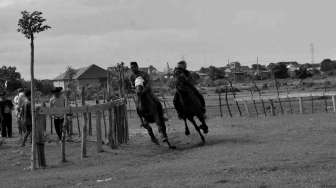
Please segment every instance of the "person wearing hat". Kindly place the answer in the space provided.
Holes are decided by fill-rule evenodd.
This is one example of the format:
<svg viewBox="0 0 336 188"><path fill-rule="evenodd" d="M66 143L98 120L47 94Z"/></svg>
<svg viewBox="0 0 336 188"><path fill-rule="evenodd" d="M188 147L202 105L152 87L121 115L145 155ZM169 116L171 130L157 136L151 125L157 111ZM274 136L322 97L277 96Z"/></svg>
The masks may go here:
<svg viewBox="0 0 336 188"><path fill-rule="evenodd" d="M202 110L204 114L206 110L205 107L205 102L204 98L200 92L198 91L194 85L194 81L192 77L190 72L187 69L187 63L183 60L179 62L178 61L177 66L174 70L174 77L177 77L182 78L182 79L184 82L193 92L199 99L203 107ZM177 104L177 108L179 105L179 101L176 97L176 94L173 100ZM180 113L179 116L180 117L181 117Z"/></svg>
<svg viewBox="0 0 336 188"><path fill-rule="evenodd" d="M62 87L57 87L52 90L53 95L51 99L50 100L50 107L53 108L53 107L60 108L64 108L66 102L64 97L61 92L62 91ZM61 114L54 114L53 119L54 117L54 124L57 135L60 141L61 141L62 137L62 130L64 119L64 114L60 113Z"/></svg>
<svg viewBox="0 0 336 188"><path fill-rule="evenodd" d="M5 137L9 138L12 137L12 111L14 106L11 100L8 100L6 97L6 93L5 91L1 91L0 94L0 118L1 126L1 135L4 139Z"/></svg>

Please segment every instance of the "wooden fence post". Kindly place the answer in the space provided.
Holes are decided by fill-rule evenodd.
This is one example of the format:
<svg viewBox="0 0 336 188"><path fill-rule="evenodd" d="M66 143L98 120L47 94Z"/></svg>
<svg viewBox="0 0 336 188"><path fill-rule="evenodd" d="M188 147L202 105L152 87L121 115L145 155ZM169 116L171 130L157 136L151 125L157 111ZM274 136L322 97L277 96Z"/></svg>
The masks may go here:
<svg viewBox="0 0 336 188"><path fill-rule="evenodd" d="M313 114L314 112L314 98L312 94L311 96L311 110Z"/></svg>
<svg viewBox="0 0 336 188"><path fill-rule="evenodd" d="M297 98L299 99L299 108L300 114L303 114L304 110L303 112L303 108L302 97Z"/></svg>
<svg viewBox="0 0 336 188"><path fill-rule="evenodd" d="M222 106L221 96L221 92L218 92L219 105L220 115L222 117L223 117Z"/></svg>
<svg viewBox="0 0 336 188"><path fill-rule="evenodd" d="M263 111L266 118L267 115L264 102L262 98L260 98L262 105Z"/></svg>
<svg viewBox="0 0 336 188"><path fill-rule="evenodd" d="M49 118L50 120L50 133L52 136L53 132L53 118L50 114Z"/></svg>
<svg viewBox="0 0 336 188"><path fill-rule="evenodd" d="M246 111L248 115L249 116L250 116L250 112L248 106L247 101L244 101L244 106Z"/></svg>
<svg viewBox="0 0 336 188"><path fill-rule="evenodd" d="M323 96L325 107L325 111L328 112L328 107L327 100L327 96L325 95L326 91L326 86L324 89Z"/></svg>
<svg viewBox="0 0 336 188"><path fill-rule="evenodd" d="M46 127L46 122L47 116L45 115L39 114L39 106L36 111L36 132L35 136L36 140L37 156L38 165L40 168L44 168L46 167L45 150L45 132L44 128Z"/></svg>
<svg viewBox="0 0 336 188"><path fill-rule="evenodd" d="M61 160L62 162L66 162L65 151L65 142L66 132L68 120L67 121L67 116L68 115L64 114L64 121L62 127L61 131L62 129L61 145L61 152L62 160Z"/></svg>
<svg viewBox="0 0 336 188"><path fill-rule="evenodd" d="M80 124L79 117L79 113L76 113L77 127L78 131L78 135L80 138L81 134ZM77 93L75 91L75 106L78 107L77 97Z"/></svg>
<svg viewBox="0 0 336 188"><path fill-rule="evenodd" d="M334 94L332 97L333 108L333 112L336 112L336 99Z"/></svg>
<svg viewBox="0 0 336 188"><path fill-rule="evenodd" d="M128 113L127 109L127 105L125 103L123 106L124 122L124 127L123 125L125 133L124 134L125 138L124 136L124 143L128 143L129 139L129 135L128 122L128 118L127 113Z"/></svg>
<svg viewBox="0 0 336 188"><path fill-rule="evenodd" d="M253 98L253 103L257 117L259 116L257 107L256 102Z"/></svg>
<svg viewBox="0 0 336 188"><path fill-rule="evenodd" d="M275 116L276 115L275 112L274 104L272 99L269 99L271 108L270 107L272 116Z"/></svg>
<svg viewBox="0 0 336 188"><path fill-rule="evenodd" d="M102 113L104 126L104 134L105 142L108 138L107 128L106 121L105 112L103 109Z"/></svg>
<svg viewBox="0 0 336 188"><path fill-rule="evenodd" d="M102 112L98 111L96 113L96 128L97 144L97 152L101 152L103 151L102 147L102 143L101 128L101 113Z"/></svg>
<svg viewBox="0 0 336 188"><path fill-rule="evenodd" d="M294 113L293 110L292 104L291 101L291 97L290 99L288 95L287 94L287 99L289 103L291 115L292 114Z"/></svg>
<svg viewBox="0 0 336 188"><path fill-rule="evenodd" d="M280 97L279 95L278 97L278 101L280 106L281 114L284 114L284 110L282 104Z"/></svg>
<svg viewBox="0 0 336 188"><path fill-rule="evenodd" d="M83 113L84 121L83 127L82 129L81 146L81 157L82 159L86 157L87 155L86 148L86 144L87 128L87 117L86 112ZM82 106L85 106L85 89L83 86L82 91Z"/></svg>
<svg viewBox="0 0 336 188"><path fill-rule="evenodd" d="M228 100L228 88L226 85L225 95L225 99L227 106L227 107L230 117L232 117L232 114Z"/></svg>
<svg viewBox="0 0 336 188"><path fill-rule="evenodd" d="M81 143L81 155L82 159L86 157L87 157L86 146L87 129L87 117L85 113L84 115L84 122L82 130Z"/></svg>
<svg viewBox="0 0 336 188"><path fill-rule="evenodd" d="M88 112L88 116L89 128L88 127L89 131L88 129L88 135L91 136L92 136L92 113L90 112Z"/></svg>
<svg viewBox="0 0 336 188"><path fill-rule="evenodd" d="M109 108L108 112L109 124L109 129L108 134L109 144L112 149L116 149L117 148L116 141L114 137L114 133L115 129L112 127L114 127L113 124L114 122L113 121L112 108Z"/></svg>

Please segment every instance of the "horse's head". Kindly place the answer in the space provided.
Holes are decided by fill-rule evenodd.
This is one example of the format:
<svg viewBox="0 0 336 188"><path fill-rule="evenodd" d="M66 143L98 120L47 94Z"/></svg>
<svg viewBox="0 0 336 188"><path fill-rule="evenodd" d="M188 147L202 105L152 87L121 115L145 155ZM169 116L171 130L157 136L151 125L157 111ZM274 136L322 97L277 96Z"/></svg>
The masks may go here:
<svg viewBox="0 0 336 188"><path fill-rule="evenodd" d="M144 79L140 76L136 78L135 81L135 91L137 95L139 95L143 93L144 87Z"/></svg>

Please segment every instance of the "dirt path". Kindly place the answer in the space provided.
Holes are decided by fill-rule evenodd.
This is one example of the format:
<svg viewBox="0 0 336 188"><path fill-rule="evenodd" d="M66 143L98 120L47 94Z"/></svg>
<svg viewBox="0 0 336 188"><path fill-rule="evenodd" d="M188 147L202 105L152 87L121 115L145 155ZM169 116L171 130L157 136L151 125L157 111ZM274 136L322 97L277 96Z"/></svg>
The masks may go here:
<svg viewBox="0 0 336 188"><path fill-rule="evenodd" d="M88 158L81 162L79 149L80 143L68 143L67 148L67 158L69 162L64 164L60 163L59 145L53 142L46 145L48 169L31 172L23 169L29 165L29 147L21 148L17 146L15 139L9 141L4 145L0 147L0 187L304 187L336 187L336 152L335 148L336 138L336 127L335 123L336 118L334 114L316 114L308 115L285 116L267 119L263 118L255 119L225 119L225 125L221 119L209 119L210 132L207 136L207 143L204 147L198 145L200 140L193 129L190 137L184 136L182 122L172 122L176 125L170 127L171 140L178 146L178 150L170 150L163 146L156 146L150 143L149 138L141 133L134 134L131 138L130 144L123 146L117 150L111 150L106 146L104 152L97 155L94 142L89 143Z"/></svg>

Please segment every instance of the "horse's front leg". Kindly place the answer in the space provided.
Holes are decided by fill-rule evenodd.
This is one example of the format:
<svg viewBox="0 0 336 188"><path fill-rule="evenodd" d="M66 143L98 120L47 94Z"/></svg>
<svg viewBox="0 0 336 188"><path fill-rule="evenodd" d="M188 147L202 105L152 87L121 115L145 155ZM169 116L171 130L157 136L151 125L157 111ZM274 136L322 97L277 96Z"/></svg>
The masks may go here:
<svg viewBox="0 0 336 188"><path fill-rule="evenodd" d="M190 120L199 134L201 138L202 142L202 144L205 144L205 139L200 130L200 129L193 118L188 118L189 120L189 122Z"/></svg>
<svg viewBox="0 0 336 188"><path fill-rule="evenodd" d="M147 129L147 130L152 142L158 145L160 145L158 140L155 136L151 127L148 122L144 121L145 122L141 125L146 129Z"/></svg>
<svg viewBox="0 0 336 188"><path fill-rule="evenodd" d="M176 146L170 144L167 134L166 129L165 123L162 121L157 121L158 130L161 135L162 142L166 142L169 148L172 149L176 149Z"/></svg>
<svg viewBox="0 0 336 188"><path fill-rule="evenodd" d="M185 135L188 135L186 136L190 135L190 131L187 124L187 119L183 119L185 124Z"/></svg>

